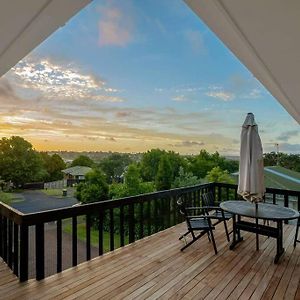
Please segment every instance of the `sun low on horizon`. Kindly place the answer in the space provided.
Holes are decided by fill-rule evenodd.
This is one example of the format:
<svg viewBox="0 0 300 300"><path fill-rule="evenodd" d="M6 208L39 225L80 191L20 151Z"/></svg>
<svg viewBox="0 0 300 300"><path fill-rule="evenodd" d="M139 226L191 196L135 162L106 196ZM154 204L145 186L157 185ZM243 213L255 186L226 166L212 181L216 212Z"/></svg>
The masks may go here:
<svg viewBox="0 0 300 300"><path fill-rule="evenodd" d="M251 112L255 115L265 152L276 151L274 144L278 144L281 152L300 153L299 125L208 28L182 0L155 0L137 1L95 0L75 16L63 27L54 33L38 47L23 59L0 79L0 137L19 135L31 142L38 151L98 151L143 152L156 147L185 154L199 153L201 149L226 155L238 155L240 131L247 112Z"/></svg>

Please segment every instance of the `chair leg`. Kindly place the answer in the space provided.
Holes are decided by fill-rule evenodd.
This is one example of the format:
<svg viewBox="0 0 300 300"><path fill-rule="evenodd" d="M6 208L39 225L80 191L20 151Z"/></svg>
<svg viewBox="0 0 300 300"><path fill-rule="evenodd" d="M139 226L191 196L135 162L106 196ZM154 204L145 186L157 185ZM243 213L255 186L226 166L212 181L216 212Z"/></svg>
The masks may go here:
<svg viewBox="0 0 300 300"><path fill-rule="evenodd" d="M296 246L298 235L300 223L299 219L296 226L296 232L294 242L294 247L296 247Z"/></svg>
<svg viewBox="0 0 300 300"><path fill-rule="evenodd" d="M180 240L186 236L191 232L189 231L187 231L187 232L180 236L179 239Z"/></svg>
<svg viewBox="0 0 300 300"><path fill-rule="evenodd" d="M215 241L213 233L213 232L210 228L209 232L210 230L210 233L213 245L215 253L216 254L217 254L217 250Z"/></svg>
<svg viewBox="0 0 300 300"><path fill-rule="evenodd" d="M225 219L223 220L226 234L228 242L230 242L230 239L227 226L226 220Z"/></svg>
<svg viewBox="0 0 300 300"><path fill-rule="evenodd" d="M207 234L209 242L211 242L211 238L210 237L209 231L207 231Z"/></svg>

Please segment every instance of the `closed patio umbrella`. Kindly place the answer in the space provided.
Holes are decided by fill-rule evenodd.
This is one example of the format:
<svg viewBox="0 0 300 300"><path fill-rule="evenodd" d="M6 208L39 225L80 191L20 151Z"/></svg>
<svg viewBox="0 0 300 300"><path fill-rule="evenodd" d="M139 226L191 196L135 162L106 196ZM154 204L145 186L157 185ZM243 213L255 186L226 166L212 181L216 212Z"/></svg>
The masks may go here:
<svg viewBox="0 0 300 300"><path fill-rule="evenodd" d="M245 199L249 201L257 203L263 200L264 192L265 194L264 177L263 152L260 136L259 138L258 127L255 122L253 113L248 113L244 123L242 127L241 135L240 158L239 176L238 193Z"/></svg>

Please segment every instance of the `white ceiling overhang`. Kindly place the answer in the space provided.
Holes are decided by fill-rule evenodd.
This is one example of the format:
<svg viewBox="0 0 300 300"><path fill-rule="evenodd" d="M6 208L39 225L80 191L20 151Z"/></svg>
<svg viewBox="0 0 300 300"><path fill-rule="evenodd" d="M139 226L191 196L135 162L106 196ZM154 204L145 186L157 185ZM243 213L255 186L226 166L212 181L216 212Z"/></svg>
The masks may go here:
<svg viewBox="0 0 300 300"><path fill-rule="evenodd" d="M251 0L247 1L235 0L184 0L190 7L208 26L240 60L269 91L283 106L296 121L300 123L300 0Z"/></svg>
<svg viewBox="0 0 300 300"><path fill-rule="evenodd" d="M0 77L4 74L56 30L67 22L75 14L93 0L1 0L0 5Z"/></svg>

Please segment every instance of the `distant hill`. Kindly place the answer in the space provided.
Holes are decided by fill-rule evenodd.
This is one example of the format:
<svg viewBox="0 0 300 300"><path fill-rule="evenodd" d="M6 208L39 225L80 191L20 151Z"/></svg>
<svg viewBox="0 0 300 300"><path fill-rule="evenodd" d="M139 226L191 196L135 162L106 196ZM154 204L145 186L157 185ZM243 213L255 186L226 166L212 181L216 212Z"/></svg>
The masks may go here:
<svg viewBox="0 0 300 300"><path fill-rule="evenodd" d="M47 151L48 155L56 154L60 155L66 162L71 162L77 157L80 155L83 155L88 157L94 161L97 162L107 157L113 153L115 152L90 151L85 151L81 152L73 151ZM121 154L125 154L130 156L134 161L138 161L141 159L142 153L118 153Z"/></svg>

